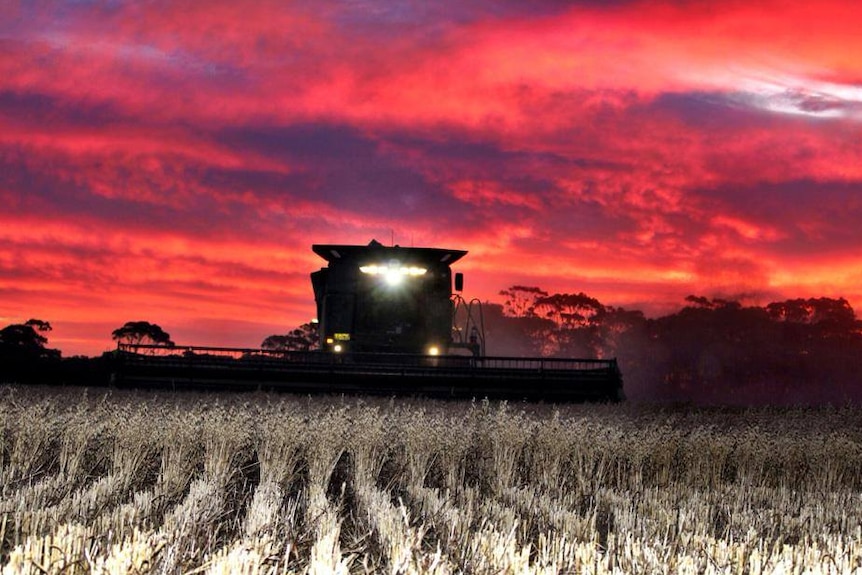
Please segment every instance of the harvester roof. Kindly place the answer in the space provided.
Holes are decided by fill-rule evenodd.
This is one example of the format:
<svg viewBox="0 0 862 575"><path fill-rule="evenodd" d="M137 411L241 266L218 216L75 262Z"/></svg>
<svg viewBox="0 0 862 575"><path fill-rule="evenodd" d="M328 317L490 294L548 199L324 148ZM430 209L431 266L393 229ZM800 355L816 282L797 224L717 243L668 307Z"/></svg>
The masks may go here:
<svg viewBox="0 0 862 575"><path fill-rule="evenodd" d="M313 251L328 262L333 263L344 261L356 261L362 263L366 262L395 260L421 263L450 265L467 254L467 251L436 248L419 248L413 247L385 246L373 239L368 245L350 245L316 244L311 247Z"/></svg>

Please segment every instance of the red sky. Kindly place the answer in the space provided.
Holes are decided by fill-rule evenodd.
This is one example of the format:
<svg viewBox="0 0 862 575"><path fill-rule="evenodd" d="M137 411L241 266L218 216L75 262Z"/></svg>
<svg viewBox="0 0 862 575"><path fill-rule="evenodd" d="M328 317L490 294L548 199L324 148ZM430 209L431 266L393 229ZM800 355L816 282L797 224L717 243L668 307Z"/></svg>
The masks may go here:
<svg viewBox="0 0 862 575"><path fill-rule="evenodd" d="M788 297L841 296L862 307L862 4L855 1L743 2L378 1L303 2L223 0L158 2L5 0L0 21L0 326L39 317L54 324L49 343L67 355L111 350L110 332L130 319L157 322L180 344L252 345L314 317L309 274L323 263L309 250L312 243L366 243L370 240L469 250L457 267L467 275L467 294L488 300L512 284L536 285L553 292L586 292L605 303L644 310L649 316L677 310L689 294L729 297L760 305Z"/></svg>

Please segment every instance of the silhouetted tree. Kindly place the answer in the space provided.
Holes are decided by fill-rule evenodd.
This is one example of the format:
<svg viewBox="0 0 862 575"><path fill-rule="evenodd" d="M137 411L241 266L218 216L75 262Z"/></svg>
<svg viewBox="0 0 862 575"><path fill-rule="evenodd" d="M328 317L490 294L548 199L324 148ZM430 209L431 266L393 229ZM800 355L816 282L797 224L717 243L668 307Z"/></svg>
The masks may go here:
<svg viewBox="0 0 862 575"><path fill-rule="evenodd" d="M287 334L281 335L271 335L264 339L260 346L264 349L283 351L307 351L317 348L319 340L318 329L318 323L309 322L301 325Z"/></svg>
<svg viewBox="0 0 862 575"><path fill-rule="evenodd" d="M505 290L499 291L500 295L506 298L502 306L502 317L490 320L498 325L493 329L504 333L503 339L507 342L504 348L514 351L513 355L530 356L550 356L557 352L559 347L554 336L555 324L547 318L538 316L536 312L536 302L541 298L549 296L547 292L536 286L513 285ZM486 348L492 350L501 349L493 333L486 333ZM503 354L501 350L493 353ZM520 344L516 343L518 339L522 340Z"/></svg>
<svg viewBox="0 0 862 575"><path fill-rule="evenodd" d="M822 297L821 298L795 299L772 303L765 307L771 319L787 325L810 326L816 329L803 330L808 337L819 338L836 338L840 339L862 334L862 321L857 320L854 311L847 300L843 298L837 299Z"/></svg>
<svg viewBox="0 0 862 575"><path fill-rule="evenodd" d="M535 316L535 308L537 299L548 296L547 292L537 287L515 285L499 292L500 295L506 298L503 303L503 311L505 315L512 317L518 317L523 318Z"/></svg>
<svg viewBox="0 0 862 575"><path fill-rule="evenodd" d="M169 334L162 329L159 325L144 321L130 321L112 332L112 339L121 343L136 344L151 344L171 346L175 345L171 339Z"/></svg>
<svg viewBox="0 0 862 575"><path fill-rule="evenodd" d="M588 357L598 355L600 346L599 327L606 308L596 299L581 292L576 294L553 294L537 298L534 305L535 314L551 321L556 328L548 335L549 342L554 348L553 354L558 355Z"/></svg>
<svg viewBox="0 0 862 575"><path fill-rule="evenodd" d="M596 299L581 292L576 294L554 294L538 298L535 303L536 314L549 319L562 329L572 329L595 326L600 322L602 316L605 312L605 307Z"/></svg>
<svg viewBox="0 0 862 575"><path fill-rule="evenodd" d="M655 323L655 336L663 349L665 380L672 391L684 391L706 386L714 386L721 382L743 382L748 379L751 365L762 338L757 337L768 325L768 317L762 308L743 308L739 302L721 299L710 299L700 296L688 296L685 300L691 304L674 314L660 318Z"/></svg>
<svg viewBox="0 0 862 575"><path fill-rule="evenodd" d="M0 330L0 357L23 361L38 359L60 358L60 351L53 349L49 349L45 347L48 341L47 337L41 334L52 329L48 322L36 319L31 319L24 323L9 325Z"/></svg>
<svg viewBox="0 0 862 575"><path fill-rule="evenodd" d="M29 319L24 325L30 326L37 331L42 333L52 331L52 327L49 322L37 319Z"/></svg>
<svg viewBox="0 0 862 575"><path fill-rule="evenodd" d="M771 303L765 309L778 328L777 339L782 345L783 364L786 368L786 378L806 383L821 382L830 388L838 389L844 386L853 385L862 369L862 322L856 319L855 313L845 298L801 298Z"/></svg>

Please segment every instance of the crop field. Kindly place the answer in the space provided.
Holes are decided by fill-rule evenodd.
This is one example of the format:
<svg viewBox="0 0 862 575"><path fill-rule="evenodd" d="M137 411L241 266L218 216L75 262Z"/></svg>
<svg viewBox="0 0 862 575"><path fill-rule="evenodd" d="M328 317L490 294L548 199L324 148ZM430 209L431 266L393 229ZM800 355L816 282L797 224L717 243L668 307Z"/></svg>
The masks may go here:
<svg viewBox="0 0 862 575"><path fill-rule="evenodd" d="M0 525L3 573L657 573L862 573L862 411L858 408L782 409L696 409L626 405L547 406L480 401L459 403L249 394L212 394L3 387L0 391Z"/></svg>

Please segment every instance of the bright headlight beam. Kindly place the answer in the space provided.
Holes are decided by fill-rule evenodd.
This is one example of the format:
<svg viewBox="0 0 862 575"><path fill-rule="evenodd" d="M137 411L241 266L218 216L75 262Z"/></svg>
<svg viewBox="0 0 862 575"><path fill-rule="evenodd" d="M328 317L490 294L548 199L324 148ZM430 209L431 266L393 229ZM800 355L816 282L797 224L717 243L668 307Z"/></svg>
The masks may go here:
<svg viewBox="0 0 862 575"><path fill-rule="evenodd" d="M385 280L388 285L393 286L399 285L404 279L404 275L398 272L398 270L387 270L384 275Z"/></svg>
<svg viewBox="0 0 862 575"><path fill-rule="evenodd" d="M423 275L428 272L426 268L415 266L405 266L398 264L381 265L379 264L368 265L360 266L360 272L371 275L381 275L386 277L388 282L390 277L398 276L400 278L407 276L414 277Z"/></svg>

